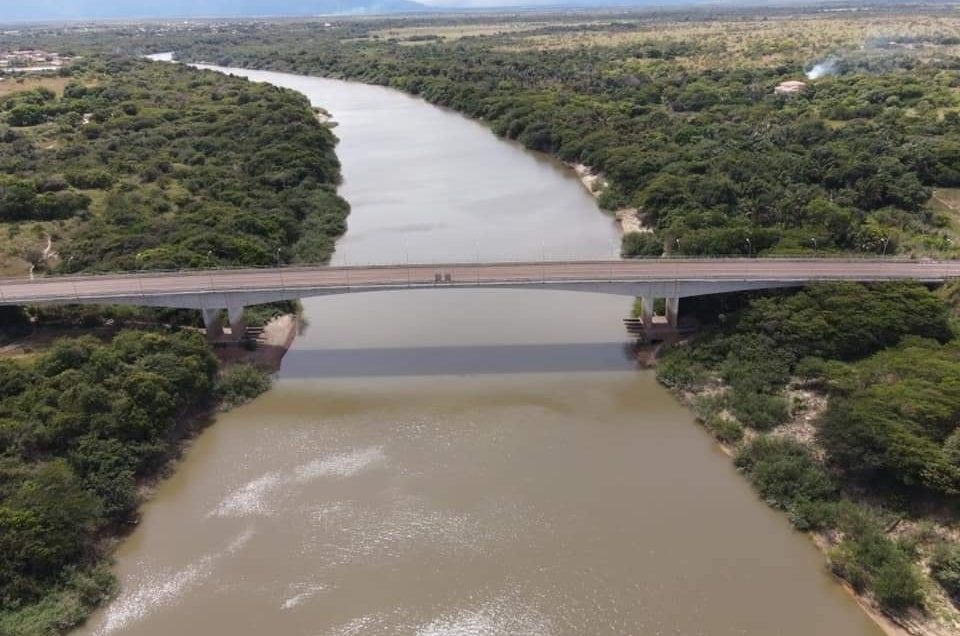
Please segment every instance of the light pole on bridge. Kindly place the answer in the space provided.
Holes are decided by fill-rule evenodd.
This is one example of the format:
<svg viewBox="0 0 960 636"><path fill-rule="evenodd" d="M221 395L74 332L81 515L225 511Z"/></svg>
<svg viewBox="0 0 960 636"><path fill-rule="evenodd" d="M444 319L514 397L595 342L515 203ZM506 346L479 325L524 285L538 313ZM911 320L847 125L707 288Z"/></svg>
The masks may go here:
<svg viewBox="0 0 960 636"><path fill-rule="evenodd" d="M137 271L136 275L138 283L138 286L140 290L141 298L145 296L143 285L142 274L142 269L140 264L143 257L143 251L136 254Z"/></svg>

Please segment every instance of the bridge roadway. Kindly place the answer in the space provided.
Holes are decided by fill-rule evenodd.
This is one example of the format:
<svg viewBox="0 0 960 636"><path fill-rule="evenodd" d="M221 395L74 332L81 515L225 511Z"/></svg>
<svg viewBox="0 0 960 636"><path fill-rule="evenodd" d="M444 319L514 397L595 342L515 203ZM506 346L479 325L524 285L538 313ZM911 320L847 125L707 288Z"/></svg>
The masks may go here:
<svg viewBox="0 0 960 636"><path fill-rule="evenodd" d="M817 281L875 281L908 280L936 283L960 276L960 261L943 261L890 259L843 259L823 258L801 259L729 258L725 259L654 259L642 260L429 264L336 267L322 266L257 269L225 269L194 271L41 277L34 280L18 279L0 280L0 304L126 304L203 309L227 308L320 295L415 288L535 288L593 292L669 299L742 290L800 286Z"/></svg>

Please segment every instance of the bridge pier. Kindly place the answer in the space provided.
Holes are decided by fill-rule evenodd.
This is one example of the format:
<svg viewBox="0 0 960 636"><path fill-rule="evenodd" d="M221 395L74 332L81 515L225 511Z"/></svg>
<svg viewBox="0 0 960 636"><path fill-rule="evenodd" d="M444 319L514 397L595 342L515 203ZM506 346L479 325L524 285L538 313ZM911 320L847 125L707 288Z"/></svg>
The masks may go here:
<svg viewBox="0 0 960 636"><path fill-rule="evenodd" d="M225 335L224 329L223 308L205 308L201 310L208 340L215 341L222 340ZM241 305L227 306L227 321L230 327L230 340L241 340L246 328L244 317L245 307Z"/></svg>
<svg viewBox="0 0 960 636"><path fill-rule="evenodd" d="M679 327L678 318L679 320L679 305L680 297L667 297L665 300L665 311L668 324L671 328L676 329Z"/></svg>
<svg viewBox="0 0 960 636"><path fill-rule="evenodd" d="M213 309L203 308L202 314L208 340L219 340L223 335L223 331L221 315L221 309Z"/></svg>
<svg viewBox="0 0 960 636"><path fill-rule="evenodd" d="M641 300L641 319L644 330L649 332L653 327L654 311L654 303L655 301L653 296L643 296Z"/></svg>
<svg viewBox="0 0 960 636"><path fill-rule="evenodd" d="M227 308L228 320L231 331L231 339L236 341L241 339L244 334L246 327L244 316L245 307L241 305L234 305Z"/></svg>
<svg viewBox="0 0 960 636"><path fill-rule="evenodd" d="M643 338L648 341L656 341L675 336L680 332L679 317L679 305L680 297L667 295L661 296L655 292L646 294L640 297L640 313L639 318L625 320L629 333ZM664 301L664 316L657 316L655 309L655 304L661 297Z"/></svg>

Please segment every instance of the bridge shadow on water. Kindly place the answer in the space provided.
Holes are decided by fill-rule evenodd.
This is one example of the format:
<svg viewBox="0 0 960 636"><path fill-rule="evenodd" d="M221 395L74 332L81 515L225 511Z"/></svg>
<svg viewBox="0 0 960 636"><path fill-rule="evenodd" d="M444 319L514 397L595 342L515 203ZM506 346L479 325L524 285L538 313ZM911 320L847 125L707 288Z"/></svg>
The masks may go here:
<svg viewBox="0 0 960 636"><path fill-rule="evenodd" d="M291 350L284 358L279 377L291 379L396 376L504 374L513 373L543 373L629 371L637 368L637 348L633 343L615 342L596 343L421 347L407 348L332 349Z"/></svg>

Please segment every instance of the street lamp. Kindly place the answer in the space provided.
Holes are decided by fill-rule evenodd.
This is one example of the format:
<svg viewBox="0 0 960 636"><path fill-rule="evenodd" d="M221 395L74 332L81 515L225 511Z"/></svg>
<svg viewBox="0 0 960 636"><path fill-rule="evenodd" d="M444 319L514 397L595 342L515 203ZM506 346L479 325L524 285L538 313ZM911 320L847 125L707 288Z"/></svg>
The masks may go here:
<svg viewBox="0 0 960 636"><path fill-rule="evenodd" d="M817 241L815 237L811 237L811 243L812 241L814 251L816 252L818 248L817 243Z"/></svg>
<svg viewBox="0 0 960 636"><path fill-rule="evenodd" d="M681 251L681 245L680 238L676 236L675 241L676 245L676 249L678 253Z"/></svg>
<svg viewBox="0 0 960 636"><path fill-rule="evenodd" d="M751 239L747 236L746 241L746 242L748 246L748 257L752 259L752 243Z"/></svg>
<svg viewBox="0 0 960 636"><path fill-rule="evenodd" d="M277 267L280 267L280 259L281 249L279 246L276 251L276 259Z"/></svg>
<svg viewBox="0 0 960 636"><path fill-rule="evenodd" d="M887 248L889 241L889 237L884 237L883 242L883 247L882 256L885 256L887 249Z"/></svg>

